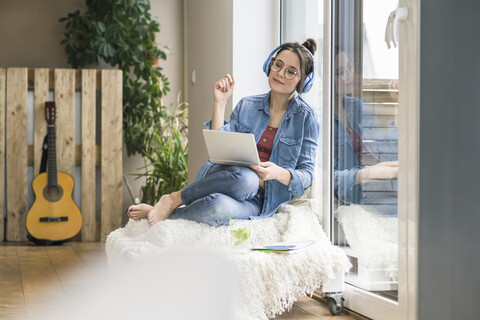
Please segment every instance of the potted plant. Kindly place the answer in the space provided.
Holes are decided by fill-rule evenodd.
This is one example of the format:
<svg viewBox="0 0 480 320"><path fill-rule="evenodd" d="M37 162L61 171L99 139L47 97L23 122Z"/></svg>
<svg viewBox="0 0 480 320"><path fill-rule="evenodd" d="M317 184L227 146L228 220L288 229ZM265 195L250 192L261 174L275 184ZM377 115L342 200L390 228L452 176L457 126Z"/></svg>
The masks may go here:
<svg viewBox="0 0 480 320"><path fill-rule="evenodd" d="M148 0L87 0L87 11L82 14L79 10L59 19L66 24L65 38L61 42L68 56L68 63L75 68L83 68L103 61L123 71L123 116L124 138L128 155L141 154L145 159L145 173L139 175L147 177L147 184L142 187L143 194L142 198L153 200L152 194L156 199L169 190L170 183L161 182L165 178L154 178L160 171L151 168L160 163L174 166L169 169L174 175L178 174L181 179L186 179L186 103L180 103L169 108L163 105L163 97L170 91L168 79L159 65L159 60L166 60L170 47L156 43L155 35L160 29L159 23L152 18L150 12L151 7ZM165 161L172 156L177 157L177 162ZM177 121L183 125L174 125Z"/></svg>

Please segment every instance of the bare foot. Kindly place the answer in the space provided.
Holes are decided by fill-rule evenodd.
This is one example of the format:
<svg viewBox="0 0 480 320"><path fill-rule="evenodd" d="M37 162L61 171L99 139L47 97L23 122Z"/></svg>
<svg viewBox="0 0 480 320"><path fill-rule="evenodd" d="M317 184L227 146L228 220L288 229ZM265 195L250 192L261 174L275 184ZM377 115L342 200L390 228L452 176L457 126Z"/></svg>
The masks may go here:
<svg viewBox="0 0 480 320"><path fill-rule="evenodd" d="M165 195L163 195L159 201L155 205L148 213L148 217L147 219L150 225L152 225L160 221L166 220L172 213L176 208L182 204L182 201L180 195L180 191Z"/></svg>
<svg viewBox="0 0 480 320"><path fill-rule="evenodd" d="M154 207L145 203L141 203L137 205L133 205L128 208L128 213L129 217L136 221L143 219L147 219L149 211Z"/></svg>

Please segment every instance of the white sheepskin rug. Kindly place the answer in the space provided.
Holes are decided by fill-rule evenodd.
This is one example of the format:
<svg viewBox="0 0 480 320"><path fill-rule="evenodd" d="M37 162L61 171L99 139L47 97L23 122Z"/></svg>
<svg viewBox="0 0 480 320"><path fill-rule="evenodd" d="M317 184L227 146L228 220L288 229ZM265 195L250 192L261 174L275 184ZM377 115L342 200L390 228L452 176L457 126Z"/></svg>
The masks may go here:
<svg viewBox="0 0 480 320"><path fill-rule="evenodd" d="M107 237L106 244L107 259L110 267L123 263L126 258L134 257L136 260L160 255L175 248L206 248L220 252L231 263L235 279L232 306L229 319L242 320L267 320L290 309L299 296L310 295L326 281L334 278L336 273L347 272L351 265L344 252L330 243L323 230L315 213L307 206L285 205L280 208L279 212L270 218L258 220L238 220L232 226L216 227L185 220L167 220L150 227L145 220L137 221L130 220L125 227L114 231ZM259 247L278 242L301 241L304 240L316 240L315 244L307 249L291 254L281 254L252 251L248 248ZM250 237L246 242L238 246L235 245L236 240L230 232L244 227L250 231Z"/></svg>
<svg viewBox="0 0 480 320"><path fill-rule="evenodd" d="M352 205L348 206L338 206L337 218L344 231L346 240L350 246L355 252L362 264L369 269L374 270L383 270L390 278L394 282L398 281L398 218L396 217L378 215L366 209L359 205Z"/></svg>

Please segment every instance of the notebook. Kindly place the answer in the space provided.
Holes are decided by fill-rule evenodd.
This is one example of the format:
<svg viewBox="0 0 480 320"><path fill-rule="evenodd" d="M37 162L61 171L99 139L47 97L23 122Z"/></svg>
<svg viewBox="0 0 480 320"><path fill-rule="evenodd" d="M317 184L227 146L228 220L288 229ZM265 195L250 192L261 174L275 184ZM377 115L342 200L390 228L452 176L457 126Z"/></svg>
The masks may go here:
<svg viewBox="0 0 480 320"><path fill-rule="evenodd" d="M235 165L248 166L252 164L260 165L260 161L254 136L253 134L248 133L230 132L226 131L210 130L204 129L203 133L209 157L209 161L216 164Z"/></svg>

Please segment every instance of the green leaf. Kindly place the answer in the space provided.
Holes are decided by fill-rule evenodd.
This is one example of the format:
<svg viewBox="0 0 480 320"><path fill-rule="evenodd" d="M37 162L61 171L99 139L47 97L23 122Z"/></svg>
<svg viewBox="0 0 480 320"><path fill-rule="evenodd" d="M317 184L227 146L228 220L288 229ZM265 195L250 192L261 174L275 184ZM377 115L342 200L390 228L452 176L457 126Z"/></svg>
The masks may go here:
<svg viewBox="0 0 480 320"><path fill-rule="evenodd" d="M111 45L107 43L106 46L107 55L105 56L113 57L115 53L115 50L112 45Z"/></svg>
<svg viewBox="0 0 480 320"><path fill-rule="evenodd" d="M97 22L97 26L99 31L103 33L104 31L105 33L105 24L101 22Z"/></svg>

